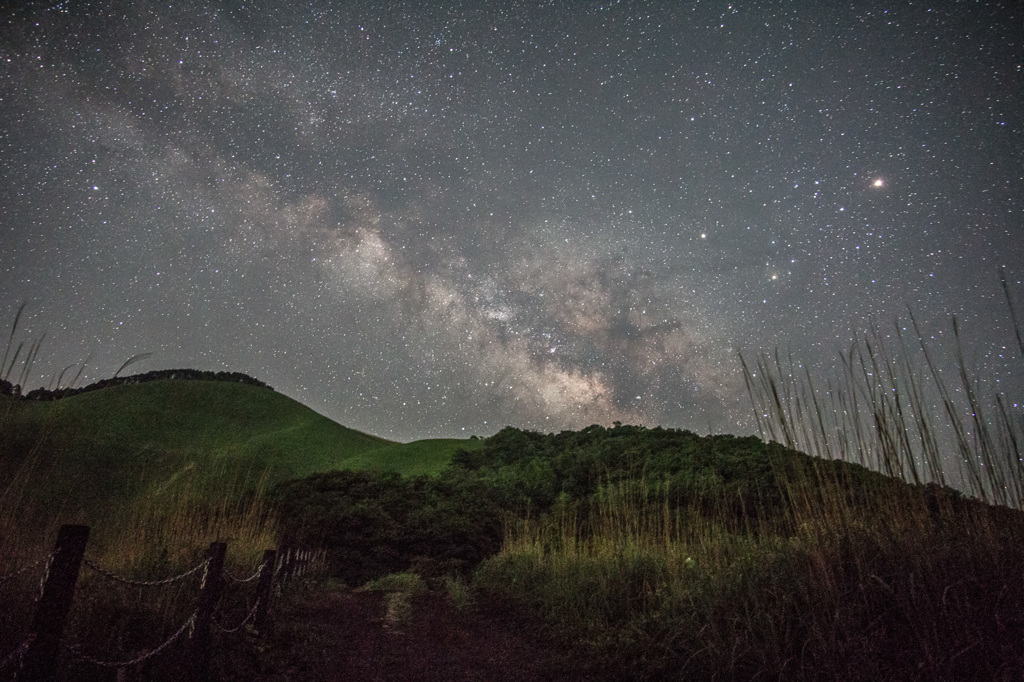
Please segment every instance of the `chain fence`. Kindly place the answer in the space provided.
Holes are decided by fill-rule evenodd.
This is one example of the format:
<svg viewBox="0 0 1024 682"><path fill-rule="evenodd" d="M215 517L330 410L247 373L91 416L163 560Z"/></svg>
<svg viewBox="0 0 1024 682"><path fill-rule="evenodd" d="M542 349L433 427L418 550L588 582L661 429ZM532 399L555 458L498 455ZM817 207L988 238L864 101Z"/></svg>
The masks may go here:
<svg viewBox="0 0 1024 682"><path fill-rule="evenodd" d="M46 582L49 577L51 568L55 560L60 553L61 549L57 548L46 557L44 558L43 562L45 565L40 578L36 599L37 602L42 599L44 593Z"/></svg>
<svg viewBox="0 0 1024 682"><path fill-rule="evenodd" d="M7 669L16 663L20 666L22 660L35 638L35 634L30 634L28 637L0 662L0 673Z"/></svg>
<svg viewBox="0 0 1024 682"><path fill-rule="evenodd" d="M186 631L194 626L199 611L195 611L176 632L160 645L154 649L140 655L132 660L112 662L100 660L82 652L80 647L74 643L64 644L65 650L80 660L100 667L122 669L140 664L164 651Z"/></svg>
<svg viewBox="0 0 1024 682"><path fill-rule="evenodd" d="M56 549L46 556L36 560L31 563L1 577L0 578L0 585L5 583L47 562L47 569L43 571L38 587L36 601L42 595L50 564L57 553ZM26 653L36 638L35 633L29 635L5 657L0 662L0 674L15 663L20 664Z"/></svg>
<svg viewBox="0 0 1024 682"><path fill-rule="evenodd" d="M257 598L250 611L239 625L232 628L226 628L218 624L217 626L220 631L226 633L233 633L240 630L254 618L261 603L261 599Z"/></svg>
<svg viewBox="0 0 1024 682"><path fill-rule="evenodd" d="M246 578L242 579L234 576L225 568L223 572L224 576L234 583L248 583L260 577L263 572L264 566L261 564L253 574Z"/></svg>
<svg viewBox="0 0 1024 682"><path fill-rule="evenodd" d="M152 587L166 585L181 581L207 567L209 561L205 560L196 566L179 575L164 579L149 581L136 580L117 575L103 568L87 558L83 558L83 563L95 572L105 577L110 580L130 586L141 587Z"/></svg>
<svg viewBox="0 0 1024 682"><path fill-rule="evenodd" d="M211 626L221 633L235 633L250 625L253 634L262 634L268 624L268 607L285 583L304 574L323 558L321 553L289 547L265 550L260 566L248 577L240 578L225 570L224 563L227 545L221 542L212 542L204 560L180 574L157 580L140 580L117 574L84 556L90 528L83 526L62 526L54 549L50 554L3 577L0 584L42 566L31 634L0 660L0 671L6 680L13 668L18 678L30 681L55 679L62 649L69 659L109 669L123 669L137 666L166 651L177 642L185 641L184 661L202 679L209 663ZM131 587L155 587L176 584L200 573L196 610L168 637L157 647L138 653L127 650L128 660L112 660L124 654L112 654L106 657L84 650L85 646L77 637L65 637L64 632L82 564L90 570L111 581ZM242 598L236 607L226 608L225 591L231 584L242 585L257 581L254 598L239 592L231 599ZM229 613L239 615L246 610L244 618L235 627L225 627L222 623ZM94 640L90 632L87 641Z"/></svg>

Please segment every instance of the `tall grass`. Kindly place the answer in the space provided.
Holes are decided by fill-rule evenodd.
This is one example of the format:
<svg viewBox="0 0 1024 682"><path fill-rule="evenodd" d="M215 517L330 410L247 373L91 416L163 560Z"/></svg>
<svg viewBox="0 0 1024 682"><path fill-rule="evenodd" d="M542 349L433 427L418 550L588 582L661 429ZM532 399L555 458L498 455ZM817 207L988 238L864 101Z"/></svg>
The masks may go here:
<svg viewBox="0 0 1024 682"><path fill-rule="evenodd" d="M710 500L681 500L667 484L640 480L606 486L588 505L563 505L544 517L509 522L502 551L482 564L475 577L479 589L502 593L541 610L554 628L593 656L604 656L612 678L712 680L788 679L811 680L1017 679L1024 660L1019 644L1024 634L1024 583L1019 579L1024 551L1024 467L1019 449L1024 437L1020 408L997 393L990 400L967 362L961 327L953 320L952 378L940 371L940 360L912 316L908 336L899 325L891 339L874 328L840 356L841 375L823 381L780 352L740 361L762 436L821 458L797 476L779 466L774 473L785 504L781 510L762 510L751 500L744 520ZM892 477L883 485L869 486L849 468L826 459L859 464ZM1003 282L1018 347L1024 355L1020 326L1004 277Z"/></svg>
<svg viewBox="0 0 1024 682"><path fill-rule="evenodd" d="M1024 587L1017 578L1024 558L1024 524L1012 513L953 496L937 488L904 487L901 496L882 490L851 508L846 490L837 479L824 477L794 495L787 523L780 527L764 517L746 525L697 501L673 509L671 489L635 481L611 486L582 519L570 509L509 525L501 554L484 561L475 577L476 585L537 606L558 632L583 646L589 656L605 656L611 676L644 679L832 679L841 680L1014 678L1024 655L1004 643L1022 631L1017 614L1024 606Z"/></svg>
<svg viewBox="0 0 1024 682"><path fill-rule="evenodd" d="M259 564L264 549L277 547L277 519L268 502L266 481L255 490L228 482L216 488L206 476L189 476L187 471L173 486L141 492L112 512L91 520L91 534L85 557L107 571L135 580L158 580L179 575L201 562L211 541L227 542L226 569L237 578L248 577ZM80 643L83 650L102 660L127 660L158 645L187 620L196 607L199 574L164 587L134 588L111 581L83 564L68 627L69 639ZM12 650L27 634L42 567L31 562L48 555L60 524L70 519L50 516L42 527L33 523L34 531L0 535L0 576L29 566L28 571L0 585L0 600L5 606L0 617L0 652ZM221 608L227 619L240 622L247 611L244 595L254 591L251 583L235 597L229 597ZM18 528L18 514L31 506L0 509L0 529ZM91 679L91 665L69 663L77 679Z"/></svg>
<svg viewBox="0 0 1024 682"><path fill-rule="evenodd" d="M6 559L8 566L23 556L32 556L38 548L39 519L50 511L35 498L32 484L40 478L40 450L47 433L51 431L59 418L58 411L54 410L49 421L42 430L43 437L27 446L27 453L12 465L15 458L0 444L0 559ZM46 335L31 341L16 341L19 327L26 305L22 302L16 311L0 364L0 381L15 383L17 392L25 385ZM0 433L5 433L14 407L14 401L0 397ZM21 361L16 382L10 382L19 360ZM4 574L4 565L0 562L0 575ZM28 353L22 355L27 343ZM62 379L68 368L60 374Z"/></svg>
<svg viewBox="0 0 1024 682"><path fill-rule="evenodd" d="M907 327L898 320L890 336L875 327L852 342L848 350L840 354L841 373L822 384L788 355L783 359L778 352L760 355L751 363L739 358L761 436L815 456L855 462L907 482L951 485L985 502L1021 509L1024 505L1024 415L1019 406L997 391L985 395L985 385L967 361L960 323L952 318L952 343L941 363L938 350L929 344L912 312ZM1024 361L1024 340L1005 274L1000 275L1017 345ZM952 366L953 380L941 370Z"/></svg>
<svg viewBox="0 0 1024 682"><path fill-rule="evenodd" d="M0 499L0 579L0 643L0 655L6 655L27 636L44 560L51 550L60 524L85 523L92 527L85 557L109 572L135 580L157 580L181 574L201 562L211 541L228 542L226 569L237 577L249 576L258 565L264 549L277 547L277 518L268 501L269 476L249 473L237 471L224 464L201 470L194 462L157 482L142 476L136 490L121 495L116 503L97 504L88 509L62 508L36 494L47 486L53 459L74 455L42 446L48 432L61 428L61 401L56 401L35 443L5 442L20 452L4 452L4 442L0 442L0 466ZM169 586L139 589L112 582L83 564L69 621L68 637L88 653L105 660L126 660L156 646L177 629L195 609L198 590L197 575ZM2 378L16 375L24 386L42 341L14 343L23 308L19 309L3 355ZM64 672L80 679L102 678L101 670L79 662ZM0 432L14 404L10 398L0 398ZM246 611L245 604L227 604L227 613L240 622ZM58 386L68 370L57 381Z"/></svg>

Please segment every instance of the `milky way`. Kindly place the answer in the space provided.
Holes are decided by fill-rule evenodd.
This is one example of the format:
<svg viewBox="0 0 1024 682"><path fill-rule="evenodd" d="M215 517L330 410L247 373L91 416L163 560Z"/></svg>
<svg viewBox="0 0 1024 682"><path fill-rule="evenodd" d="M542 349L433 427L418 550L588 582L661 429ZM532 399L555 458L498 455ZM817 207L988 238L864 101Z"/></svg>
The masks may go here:
<svg viewBox="0 0 1024 682"><path fill-rule="evenodd" d="M26 301L21 337L47 336L29 384L47 386L62 367L90 358L82 382L111 376L129 356L153 353L133 370L188 367L249 373L345 425L394 439L489 434L506 424L548 431L619 421L738 433L754 429L737 357L780 348L827 375L852 337L914 311L926 335L948 336L952 315L962 322L978 372L1019 398L1023 382L999 280L1000 267L1020 294L1024 261L1024 15L1010 3L824 3L816 2L214 3L132 2L28 4L7 12L0 27L0 323Z"/></svg>

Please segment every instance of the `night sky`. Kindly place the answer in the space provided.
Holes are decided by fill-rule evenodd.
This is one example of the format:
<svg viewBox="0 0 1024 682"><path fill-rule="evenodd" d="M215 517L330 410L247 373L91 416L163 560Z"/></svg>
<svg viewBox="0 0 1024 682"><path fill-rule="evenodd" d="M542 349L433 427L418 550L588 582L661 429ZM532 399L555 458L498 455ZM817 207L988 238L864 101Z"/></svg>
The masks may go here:
<svg viewBox="0 0 1024 682"><path fill-rule="evenodd" d="M345 425L397 440L492 433L506 424L549 432L617 421L748 434L755 428L737 358L779 347L826 376L854 336L913 310L927 335L947 339L953 314L964 324L970 360L994 387L1019 397L1024 382L999 278L1000 267L1024 302L1024 10L1015 2L422 2L164 2L27 2L0 15L0 326L8 328L21 301L28 303L18 338L47 335L28 386L48 385L64 366L90 359L80 384L111 376L131 355L153 353L127 373L177 367L246 372Z"/></svg>

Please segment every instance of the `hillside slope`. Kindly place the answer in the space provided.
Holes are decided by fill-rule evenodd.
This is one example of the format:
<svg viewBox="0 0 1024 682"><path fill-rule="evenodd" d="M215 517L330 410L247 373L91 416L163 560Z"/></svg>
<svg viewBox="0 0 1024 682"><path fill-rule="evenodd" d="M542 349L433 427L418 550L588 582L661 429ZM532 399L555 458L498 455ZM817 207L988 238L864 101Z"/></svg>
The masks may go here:
<svg viewBox="0 0 1024 682"><path fill-rule="evenodd" d="M10 505L29 496L37 506L63 509L65 517L115 506L132 497L187 484L194 490L225 491L251 489L262 477L272 482L329 470L349 468L383 468L405 474L424 468L414 457L400 455L405 446L341 426L292 399L270 389L230 382L163 380L104 388L48 403L0 397L0 502ZM444 454L432 447L426 471L433 471L446 462L460 441L452 441ZM391 454L379 461L368 453L385 448Z"/></svg>
<svg viewBox="0 0 1024 682"><path fill-rule="evenodd" d="M453 454L459 450L473 452L483 447L484 440L472 438L470 439L424 439L406 443L393 443L367 450L346 459L343 468L356 470L395 471L405 476L436 475L451 463Z"/></svg>

